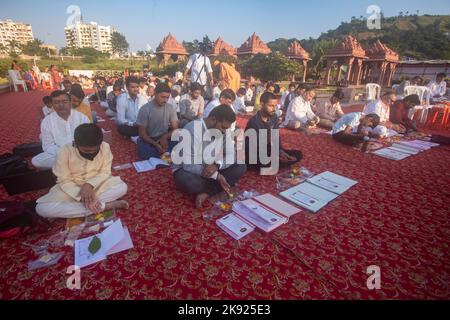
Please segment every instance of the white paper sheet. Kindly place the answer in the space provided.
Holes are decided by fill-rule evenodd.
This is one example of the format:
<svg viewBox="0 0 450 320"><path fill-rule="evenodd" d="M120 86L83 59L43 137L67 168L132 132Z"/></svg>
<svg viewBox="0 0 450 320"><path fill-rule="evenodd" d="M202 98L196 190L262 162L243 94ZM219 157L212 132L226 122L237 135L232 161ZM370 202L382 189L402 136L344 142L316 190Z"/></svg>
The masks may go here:
<svg viewBox="0 0 450 320"><path fill-rule="evenodd" d="M75 260L75 264L81 268L98 262L105 259L109 251L115 246L122 241L125 235L124 229L120 219L119 219L101 233L93 236L75 241L74 250ZM91 254L88 249L90 243L95 236L99 238L101 242L101 246L99 250L95 254Z"/></svg>
<svg viewBox="0 0 450 320"><path fill-rule="evenodd" d="M263 194L265 195L258 196L254 198L254 199L268 207L284 215L285 216L290 217L302 211L298 208L270 194Z"/></svg>
<svg viewBox="0 0 450 320"><path fill-rule="evenodd" d="M232 213L222 218L217 220L216 223L220 228L228 234L232 236L234 239L239 240L254 231L255 227L243 220L238 216Z"/></svg>
<svg viewBox="0 0 450 320"><path fill-rule="evenodd" d="M344 177L328 171L327 171L308 179L308 183L309 182L313 184L324 189L340 195L345 192L357 183L357 181Z"/></svg>
<svg viewBox="0 0 450 320"><path fill-rule="evenodd" d="M388 148L384 148L375 151L372 153L377 155L388 159L397 161L402 160L410 156L411 155L400 151Z"/></svg>
<svg viewBox="0 0 450 320"><path fill-rule="evenodd" d="M291 201L300 206L313 212L317 212L331 201L338 197L337 193L333 193L322 188L316 186L308 182L306 182L280 193L280 195L286 199Z"/></svg>

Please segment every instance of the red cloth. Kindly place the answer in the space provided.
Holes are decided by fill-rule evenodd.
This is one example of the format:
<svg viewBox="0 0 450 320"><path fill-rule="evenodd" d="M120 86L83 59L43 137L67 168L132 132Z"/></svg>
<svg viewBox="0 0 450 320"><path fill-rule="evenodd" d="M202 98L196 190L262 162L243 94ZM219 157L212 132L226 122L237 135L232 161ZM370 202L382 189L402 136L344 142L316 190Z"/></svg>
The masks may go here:
<svg viewBox="0 0 450 320"><path fill-rule="evenodd" d="M118 212L124 224L128 226L135 248L109 257L103 262L81 269L81 290L66 290L67 267L73 264L73 248L66 248L62 260L55 266L31 272L27 272L27 263L37 258L22 242L35 243L56 233L63 228L64 222L55 221L49 232L0 241L0 298L5 299L356 299L449 299L448 280L450 240L448 236L450 171L446 170L450 161L450 148L438 147L398 162L394 162L374 155L361 153L335 142L327 135L309 135L282 129L282 140L285 148L302 150L305 157L300 164L317 173L329 170L356 180L358 184L316 214L303 211L273 233L265 234L256 231L240 241L235 241L219 229L214 222L205 222L202 218L203 210L194 209L192 197L180 193L176 190L170 168L138 174L132 169L116 172L130 187L124 199L130 202L130 210ZM0 153L11 151L16 144L38 140L41 100L49 91L0 94L0 127ZM114 166L136 160L136 145L118 134L112 122L108 120L99 125L113 133ZM255 189L261 192L275 192L276 179L271 176L261 177L249 171L240 183L241 189ZM377 264L381 270L381 290L368 290L367 285L367 267ZM0 200L28 200L44 194L46 190L10 197L0 188ZM238 118L238 126L245 127L246 119ZM103 118L108 119L100 108L93 107Z"/></svg>

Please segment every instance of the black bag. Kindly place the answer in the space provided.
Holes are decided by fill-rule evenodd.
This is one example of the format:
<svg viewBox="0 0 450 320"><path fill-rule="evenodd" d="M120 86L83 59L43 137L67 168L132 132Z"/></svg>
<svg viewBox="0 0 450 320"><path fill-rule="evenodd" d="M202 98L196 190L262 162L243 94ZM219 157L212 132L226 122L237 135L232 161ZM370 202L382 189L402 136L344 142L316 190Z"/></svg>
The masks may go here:
<svg viewBox="0 0 450 320"><path fill-rule="evenodd" d="M42 142L34 142L32 143L28 143L17 145L13 150L13 154L22 156L23 157L35 156L43 152L42 146Z"/></svg>
<svg viewBox="0 0 450 320"><path fill-rule="evenodd" d="M7 239L26 232L34 228L40 220L41 221L46 222L46 226L48 230L48 223L43 219L37 215L35 211L36 203L32 201L28 203L14 202L0 202L0 239Z"/></svg>
<svg viewBox="0 0 450 320"><path fill-rule="evenodd" d="M0 178L27 172L30 171L27 161L21 156L17 155L14 155L10 153L7 153L0 156Z"/></svg>
<svg viewBox="0 0 450 320"><path fill-rule="evenodd" d="M10 196L15 195L37 190L46 189L50 188L56 185L57 177L53 174L52 170L34 171L31 170L27 172L0 178L0 184L2 184Z"/></svg>

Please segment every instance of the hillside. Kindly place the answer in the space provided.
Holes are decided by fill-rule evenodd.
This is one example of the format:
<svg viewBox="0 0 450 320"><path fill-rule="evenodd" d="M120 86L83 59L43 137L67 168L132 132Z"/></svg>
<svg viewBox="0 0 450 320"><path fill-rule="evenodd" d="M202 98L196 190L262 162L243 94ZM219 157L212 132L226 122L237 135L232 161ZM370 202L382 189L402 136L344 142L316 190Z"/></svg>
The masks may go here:
<svg viewBox="0 0 450 320"><path fill-rule="evenodd" d="M425 16L411 15L407 16L404 15L395 17L382 18L381 26L381 30L369 30L363 17L353 17L351 22L342 22L338 28L326 32L316 39L311 38L302 40L296 39L286 39L280 38L267 44L274 51L286 52L289 44L295 40L299 40L304 48L310 53L312 60L309 66L312 72L317 74L325 68L325 62L324 56L328 50L336 46L343 37L350 34L355 37L365 46L378 39L399 53L402 59L409 58L420 60L450 60L450 15L437 16L423 15Z"/></svg>

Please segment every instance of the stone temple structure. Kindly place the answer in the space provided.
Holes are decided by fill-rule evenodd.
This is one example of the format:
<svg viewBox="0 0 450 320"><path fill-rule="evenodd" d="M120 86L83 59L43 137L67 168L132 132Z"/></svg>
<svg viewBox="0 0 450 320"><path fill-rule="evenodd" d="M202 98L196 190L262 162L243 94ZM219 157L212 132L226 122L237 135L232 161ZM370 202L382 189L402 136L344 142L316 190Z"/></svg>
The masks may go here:
<svg viewBox="0 0 450 320"><path fill-rule="evenodd" d="M258 53L267 54L271 53L271 49L255 34L257 33L253 33L247 40L247 41L242 44L240 48L237 49L237 54L239 58L249 57L258 54Z"/></svg>
<svg viewBox="0 0 450 320"><path fill-rule="evenodd" d="M290 59L296 60L302 63L304 67L303 78L303 82L306 82L307 66L308 61L311 60L310 57L309 53L305 50L304 49L298 41L294 41L289 47L287 53L286 51L286 56Z"/></svg>
<svg viewBox="0 0 450 320"><path fill-rule="evenodd" d="M174 37L169 33L163 40L159 45L156 50L156 54L159 66L164 66L172 60L174 62L180 61L185 59L188 54L186 50L183 45L178 42L175 37Z"/></svg>

